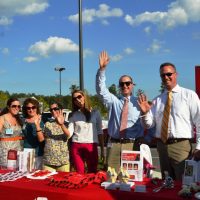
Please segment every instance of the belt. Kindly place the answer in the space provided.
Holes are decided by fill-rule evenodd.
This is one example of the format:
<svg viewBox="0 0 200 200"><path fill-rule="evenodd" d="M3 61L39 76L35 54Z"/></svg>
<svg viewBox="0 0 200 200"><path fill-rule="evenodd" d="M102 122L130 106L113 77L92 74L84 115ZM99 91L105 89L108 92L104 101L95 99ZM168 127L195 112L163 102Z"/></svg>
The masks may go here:
<svg viewBox="0 0 200 200"><path fill-rule="evenodd" d="M24 140L24 137L20 136L15 136L17 137L12 137L8 138L10 137L6 138L0 138L0 141L13 141Z"/></svg>
<svg viewBox="0 0 200 200"><path fill-rule="evenodd" d="M172 144L184 141L188 140L192 140L189 138L168 138L165 144ZM161 141L163 141L159 138L156 138Z"/></svg>
<svg viewBox="0 0 200 200"><path fill-rule="evenodd" d="M117 139L113 138L110 138L110 142L115 143L134 143L135 141L135 139L133 138L126 139L126 138Z"/></svg>

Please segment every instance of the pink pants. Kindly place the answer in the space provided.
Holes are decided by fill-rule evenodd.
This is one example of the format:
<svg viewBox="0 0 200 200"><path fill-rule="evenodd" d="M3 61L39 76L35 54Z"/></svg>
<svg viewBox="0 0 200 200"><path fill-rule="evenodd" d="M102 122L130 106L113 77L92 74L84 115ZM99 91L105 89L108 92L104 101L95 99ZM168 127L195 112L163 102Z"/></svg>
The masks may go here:
<svg viewBox="0 0 200 200"><path fill-rule="evenodd" d="M82 175L85 171L85 162L86 162L88 170L87 169L87 173L96 173L97 169L98 161L98 156L97 143L78 143L72 142L71 151L73 162L75 168L78 173L82 173Z"/></svg>

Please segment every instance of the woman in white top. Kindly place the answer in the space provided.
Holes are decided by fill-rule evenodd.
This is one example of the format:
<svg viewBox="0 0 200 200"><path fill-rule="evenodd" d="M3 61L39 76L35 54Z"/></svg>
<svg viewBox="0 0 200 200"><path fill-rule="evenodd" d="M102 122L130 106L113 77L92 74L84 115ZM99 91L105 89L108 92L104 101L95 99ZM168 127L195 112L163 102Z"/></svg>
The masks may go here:
<svg viewBox="0 0 200 200"><path fill-rule="evenodd" d="M71 150L71 154L73 162L75 168L78 173L82 173L86 172L85 169L85 161L87 165L87 173L94 173L97 171L98 159L98 152L97 147L99 142L101 149L101 159L104 159L103 147L104 147L103 135L102 126L102 120L100 114L98 110L92 108L89 101L89 97L81 90L75 90L72 94L72 115L69 120L70 124L69 125L69 129L73 131L72 140Z"/></svg>

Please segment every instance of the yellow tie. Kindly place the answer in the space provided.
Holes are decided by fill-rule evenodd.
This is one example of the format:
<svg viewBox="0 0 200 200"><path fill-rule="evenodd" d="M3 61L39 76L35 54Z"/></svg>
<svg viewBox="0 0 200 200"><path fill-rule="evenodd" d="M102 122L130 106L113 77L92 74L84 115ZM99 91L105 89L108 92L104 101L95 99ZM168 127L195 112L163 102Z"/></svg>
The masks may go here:
<svg viewBox="0 0 200 200"><path fill-rule="evenodd" d="M165 144L168 138L168 126L170 113L171 109L172 99L172 91L168 91L168 96L165 106L163 114L163 116L161 130L161 139Z"/></svg>
<svg viewBox="0 0 200 200"><path fill-rule="evenodd" d="M129 99L125 97L124 100L124 104L122 110L121 117L120 132L120 138L124 138L125 136L125 131L127 127L128 115L128 105Z"/></svg>

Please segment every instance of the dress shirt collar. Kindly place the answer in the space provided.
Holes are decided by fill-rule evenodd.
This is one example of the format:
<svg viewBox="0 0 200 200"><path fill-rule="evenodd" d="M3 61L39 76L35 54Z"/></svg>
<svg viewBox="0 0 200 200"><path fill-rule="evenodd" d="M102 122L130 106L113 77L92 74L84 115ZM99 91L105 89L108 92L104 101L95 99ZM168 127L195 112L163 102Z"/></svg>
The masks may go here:
<svg viewBox="0 0 200 200"><path fill-rule="evenodd" d="M132 96L128 96L128 97L121 96L120 99L124 100L126 97L130 102L130 100Z"/></svg>
<svg viewBox="0 0 200 200"><path fill-rule="evenodd" d="M180 90L180 86L177 84L172 90L173 93L178 93ZM165 89L164 93L167 94L168 90Z"/></svg>

